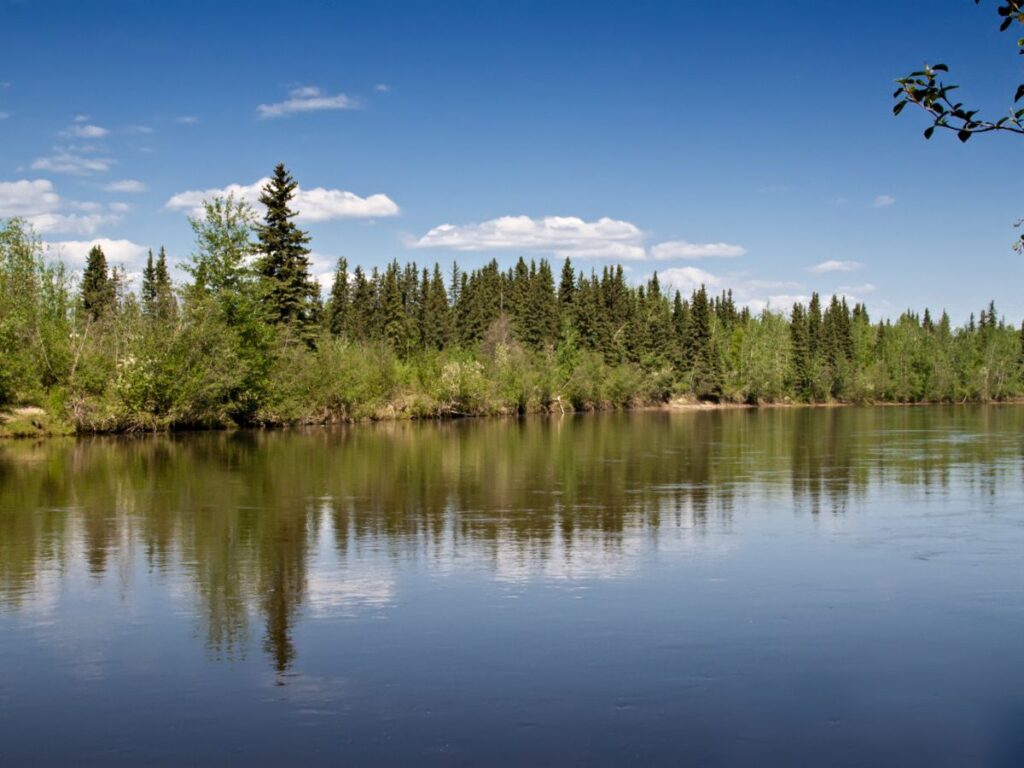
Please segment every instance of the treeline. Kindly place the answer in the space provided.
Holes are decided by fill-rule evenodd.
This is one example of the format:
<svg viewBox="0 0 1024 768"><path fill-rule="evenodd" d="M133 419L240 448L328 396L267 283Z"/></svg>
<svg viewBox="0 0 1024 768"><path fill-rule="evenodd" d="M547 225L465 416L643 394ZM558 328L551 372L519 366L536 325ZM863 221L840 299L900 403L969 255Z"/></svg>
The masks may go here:
<svg viewBox="0 0 1024 768"><path fill-rule="evenodd" d="M121 268L109 266L101 248L93 247L77 285L60 263L47 263L40 241L22 220L9 220L0 233L0 406L38 405L82 431L333 421L366 417L415 417L621 407L663 402L675 397L734 402L991 401L1024 395L1024 331L1004 323L991 303L964 327L953 328L948 316L905 312L897 319L872 322L865 307L815 295L786 314L768 309L756 314L736 304L730 292L710 296L703 286L688 296L664 290L656 275L639 287L627 283L620 265L585 274L565 260L557 279L550 263L519 260L505 271L494 261L472 271L394 263L368 271L340 259L330 295L324 303L309 268L308 235L293 222L294 179L279 165L261 198L267 213L259 220L247 204L230 198L207 201L203 216L192 220L196 248L183 265L187 280L174 285L163 249L148 259L137 293Z"/></svg>

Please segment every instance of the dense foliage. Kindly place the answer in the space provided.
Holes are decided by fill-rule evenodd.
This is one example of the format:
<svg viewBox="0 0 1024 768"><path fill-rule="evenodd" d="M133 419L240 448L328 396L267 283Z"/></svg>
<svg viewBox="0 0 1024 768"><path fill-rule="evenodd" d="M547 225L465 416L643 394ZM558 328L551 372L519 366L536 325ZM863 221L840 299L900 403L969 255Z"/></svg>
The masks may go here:
<svg viewBox="0 0 1024 768"><path fill-rule="evenodd" d="M494 261L472 271L393 263L367 272L342 260L324 307L308 273L307 235L295 227L288 204L295 183L281 165L264 194L268 214L261 224L247 204L230 198L207 201L204 216L192 220L196 249L183 266L189 280L174 287L163 250L148 259L137 295L121 269L111 268L97 245L77 286L61 265L45 262L42 245L23 221L10 219L0 232L0 407L38 405L83 431L334 421L359 418L416 417L620 407L665 402L674 397L733 402L988 401L1024 395L1024 331L1006 325L991 304L964 327L953 328L945 312L936 321L928 310L872 324L865 308L834 297L825 302L818 296L786 313L738 308L729 292L713 297L702 287L687 297L664 291L656 275L640 287L628 284L620 266L584 274L565 261L556 280L550 263L519 260L506 271Z"/></svg>

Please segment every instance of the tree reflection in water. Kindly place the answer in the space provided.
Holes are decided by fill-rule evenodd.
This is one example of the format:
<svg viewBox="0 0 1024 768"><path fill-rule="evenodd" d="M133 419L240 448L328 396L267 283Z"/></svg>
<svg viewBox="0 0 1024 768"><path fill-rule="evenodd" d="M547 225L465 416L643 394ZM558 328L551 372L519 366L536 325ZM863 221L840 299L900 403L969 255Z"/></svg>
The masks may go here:
<svg viewBox="0 0 1024 768"><path fill-rule="evenodd" d="M395 423L302 431L221 433L70 440L0 445L0 611L17 613L41 598L45 573L68 579L77 558L90 579L101 579L113 572L127 582L139 558L151 573L168 580L183 574L211 654L228 660L246 653L252 622L262 623L263 647L277 675L287 673L298 653L293 635L307 599L333 610L352 604L381 605L392 597L387 565L422 558L447 568L458 562L484 563L497 577L520 579L601 575L602 569L629 568L631 532L653 536L670 527L699 542L708 525L730 527L737 499L756 498L764 511L843 515L850 500L864 495L873 483L896 483L920 493L949 487L952 477L991 494L1008 473L1019 473L1024 450L1024 408L1004 407L853 408L651 413L417 424ZM311 580L310 567L327 548L336 568Z"/></svg>

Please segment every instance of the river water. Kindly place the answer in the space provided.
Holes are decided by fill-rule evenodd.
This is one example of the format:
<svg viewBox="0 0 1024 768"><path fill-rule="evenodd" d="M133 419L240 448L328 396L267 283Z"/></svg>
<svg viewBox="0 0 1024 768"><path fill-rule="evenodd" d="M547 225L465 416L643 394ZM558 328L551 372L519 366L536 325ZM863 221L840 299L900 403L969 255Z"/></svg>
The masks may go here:
<svg viewBox="0 0 1024 768"><path fill-rule="evenodd" d="M0 764L663 765L1024 765L1024 406L657 412L253 432L0 443Z"/></svg>

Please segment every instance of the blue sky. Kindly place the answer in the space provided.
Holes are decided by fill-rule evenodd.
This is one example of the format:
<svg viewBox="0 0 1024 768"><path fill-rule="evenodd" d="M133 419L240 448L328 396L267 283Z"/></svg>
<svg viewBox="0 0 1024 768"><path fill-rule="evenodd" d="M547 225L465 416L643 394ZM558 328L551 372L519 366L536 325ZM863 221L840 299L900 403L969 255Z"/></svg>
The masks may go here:
<svg viewBox="0 0 1024 768"><path fill-rule="evenodd" d="M49 245L75 266L93 239L107 241L112 258L137 271L145 248L164 244L175 260L192 248L187 214L201 191L253 185L283 160L304 188L299 207L312 236L316 271L328 273L338 255L368 267L393 259L477 265L489 260L570 256L581 269L621 260L636 281L653 272L684 288L703 280L716 289L731 287L750 305L787 308L793 297L842 291L883 315L908 307L946 307L958 323L992 299L1015 324L1024 316L1024 259L1010 249L1021 216L1015 163L1024 141L1011 135L980 137L962 147L952 134L922 140L926 117L913 110L891 117L893 79L927 61L946 61L967 99L1001 114L1024 71L1012 32L999 34L994 0L977 7L970 0L862 2L411 2L345 3L53 2L0 0L5 43L0 57L0 216L28 215Z"/></svg>

